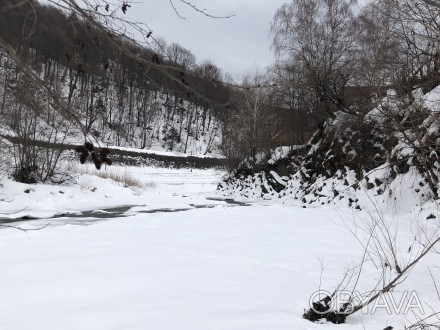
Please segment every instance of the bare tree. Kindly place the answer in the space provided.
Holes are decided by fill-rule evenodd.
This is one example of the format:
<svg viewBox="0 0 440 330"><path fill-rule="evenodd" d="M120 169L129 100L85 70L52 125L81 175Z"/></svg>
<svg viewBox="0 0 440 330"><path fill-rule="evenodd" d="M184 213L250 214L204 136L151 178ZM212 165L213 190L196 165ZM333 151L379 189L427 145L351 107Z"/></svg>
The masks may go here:
<svg viewBox="0 0 440 330"><path fill-rule="evenodd" d="M273 47L280 58L295 59L302 62L307 85L321 102L328 116L333 117L333 111L337 110L346 112L350 112L344 101L344 89L353 77L355 59L357 55L357 46L356 42L360 31L354 19L354 11L357 0L297 0L283 5L276 11L272 25Z"/></svg>
<svg viewBox="0 0 440 330"><path fill-rule="evenodd" d="M280 115L283 119L283 124L281 128L291 133L291 144L305 144L316 129L321 126L326 117L319 107L312 107L310 91L307 87L301 63L293 59L276 62L271 69L271 75L276 85L273 89L274 97L274 101L276 105L286 115Z"/></svg>
<svg viewBox="0 0 440 330"><path fill-rule="evenodd" d="M395 21L391 14L392 4L388 1L374 1L362 9L358 17L358 23L360 31L357 42L359 50L356 68L354 72L354 79L357 85L373 87L370 90L379 93L384 86L390 86L394 73L399 71L400 65L396 59L398 58L399 42L394 33L395 29Z"/></svg>
<svg viewBox="0 0 440 330"><path fill-rule="evenodd" d="M175 43L169 44L166 50L166 54L171 63L177 64L180 67L185 70L191 71L191 70L195 69L196 65L196 58L190 51L179 45Z"/></svg>
<svg viewBox="0 0 440 330"><path fill-rule="evenodd" d="M235 110L233 116L229 119L225 125L225 131L223 135L225 139L225 146L232 158L236 155L240 155L241 158L250 159L254 166L257 161L257 154L261 152L268 154L271 146L271 139L276 132L277 120L274 110L274 97L273 88L251 88L254 86L264 86L268 84L267 78L270 76L265 72L256 68L255 71L246 76L242 84L242 89L236 91L234 104Z"/></svg>
<svg viewBox="0 0 440 330"><path fill-rule="evenodd" d="M389 14L394 21L392 32L394 39L398 42L399 50L397 58L401 67L399 80L408 83L407 91L417 86L423 88L425 92L436 86L440 81L440 43L437 36L440 30L440 8L431 5L425 1L415 3L408 0L401 0L397 1L390 1Z"/></svg>

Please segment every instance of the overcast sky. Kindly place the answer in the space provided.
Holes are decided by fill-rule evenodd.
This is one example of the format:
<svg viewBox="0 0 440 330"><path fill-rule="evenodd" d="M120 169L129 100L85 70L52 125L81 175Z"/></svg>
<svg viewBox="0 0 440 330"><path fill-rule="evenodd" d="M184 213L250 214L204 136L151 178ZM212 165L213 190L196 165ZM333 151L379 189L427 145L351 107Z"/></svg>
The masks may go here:
<svg viewBox="0 0 440 330"><path fill-rule="evenodd" d="M283 4L291 0L190 0L191 3L211 14L217 16L236 15L227 19L213 19L202 15L178 0L172 0L180 14L185 20L180 19L175 13L169 0L141 0L140 4L134 4L127 13L128 17L147 24L153 31L154 35L164 37L168 43L175 42L188 49L201 61L205 59L210 59L225 72L230 72L236 79L256 67L263 68L273 63L274 59L273 53L270 49L271 44L270 37L270 25L276 10ZM358 0L358 5L363 5L371 0Z"/></svg>
<svg viewBox="0 0 440 330"><path fill-rule="evenodd" d="M237 78L249 71L256 66L262 68L272 63L274 58L270 48L270 40L269 35L270 23L277 8L287 1L284 0L191 0L191 2L212 15L221 16L236 15L227 19L215 19L206 17L183 4L178 0L173 0L176 7L185 20L180 19L175 13L168 0L144 0L143 3L135 4L129 10L127 14L130 19L146 23L153 31L154 35L164 37L168 43L175 42L188 49L196 56L198 60L210 59L224 71L228 72Z"/></svg>

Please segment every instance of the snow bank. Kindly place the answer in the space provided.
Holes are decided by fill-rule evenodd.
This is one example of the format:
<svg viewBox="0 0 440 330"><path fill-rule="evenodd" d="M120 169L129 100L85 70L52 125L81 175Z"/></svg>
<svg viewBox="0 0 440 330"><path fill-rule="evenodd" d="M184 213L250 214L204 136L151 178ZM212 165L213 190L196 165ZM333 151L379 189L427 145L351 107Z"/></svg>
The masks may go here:
<svg viewBox="0 0 440 330"><path fill-rule="evenodd" d="M47 218L59 215L124 206L143 206L150 209L171 208L192 208L194 204L200 204L200 197L207 204L213 203L198 195L199 194L213 191L224 172L217 170L165 169L166 168L113 166L98 172L93 169L93 165L90 164L76 167L85 174L73 175L73 184L63 185L53 185L45 184L31 185L19 183L5 178L2 182L3 186L0 190L0 218L7 219L16 219L25 217L40 218ZM128 175L130 180L134 179L140 186L124 187L122 183L109 179L98 178L94 173L123 178Z"/></svg>

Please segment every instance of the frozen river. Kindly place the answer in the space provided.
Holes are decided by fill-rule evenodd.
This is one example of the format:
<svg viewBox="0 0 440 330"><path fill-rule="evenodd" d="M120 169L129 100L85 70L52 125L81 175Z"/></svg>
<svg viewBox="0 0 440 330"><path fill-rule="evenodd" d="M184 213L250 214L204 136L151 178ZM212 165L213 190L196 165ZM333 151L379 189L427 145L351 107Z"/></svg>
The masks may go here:
<svg viewBox="0 0 440 330"><path fill-rule="evenodd" d="M8 193L2 205L13 210L23 206L28 207L22 212L42 219L17 223L25 228L34 229L49 224L45 229L25 232L10 228L0 230L0 316L0 329L5 330L146 330L221 330L262 330L323 329L323 325L313 324L303 319L302 315L311 295L321 287L330 290L334 289L350 264L364 254L355 237L340 225L341 212L353 212L329 207L304 209L300 207L255 202L245 205L222 200L213 192L223 173L214 171L132 169L131 173L144 182L151 182L154 188L141 194L130 192L124 195L124 190L105 180L85 177L86 187L33 186L32 191L23 195L25 186L4 182ZM404 316L389 316L383 309L372 316L360 314L349 318L346 325L324 325L325 329L382 329L387 325L399 325ZM402 290L417 285L421 297L433 306L438 303L426 276L426 266L435 259L428 259L402 286ZM362 284L369 289L375 282L374 276L368 276ZM63 209L70 209L71 215L60 215ZM375 270L364 266L373 274ZM50 220L48 215L59 217Z"/></svg>

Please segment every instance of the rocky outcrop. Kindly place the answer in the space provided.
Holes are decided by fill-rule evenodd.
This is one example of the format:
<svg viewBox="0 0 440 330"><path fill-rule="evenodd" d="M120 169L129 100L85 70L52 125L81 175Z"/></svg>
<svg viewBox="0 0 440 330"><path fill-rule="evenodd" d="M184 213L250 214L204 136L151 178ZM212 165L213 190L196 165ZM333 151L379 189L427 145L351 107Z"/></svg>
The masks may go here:
<svg viewBox="0 0 440 330"><path fill-rule="evenodd" d="M219 185L219 190L226 194L265 199L280 198L296 199L304 205L315 204L323 204L344 200L348 206L360 208L358 191L366 191L375 195L393 194L391 187L396 180L410 174L418 182L411 183L411 191L423 198L436 198L439 178L438 149L440 145L440 87L424 95L416 89L411 95L399 96L390 91L369 113L362 115L351 115L339 112L333 120L328 120L322 129L317 131L300 153L290 154L274 163L260 164L254 167L245 162ZM438 98L438 104L431 101Z"/></svg>

